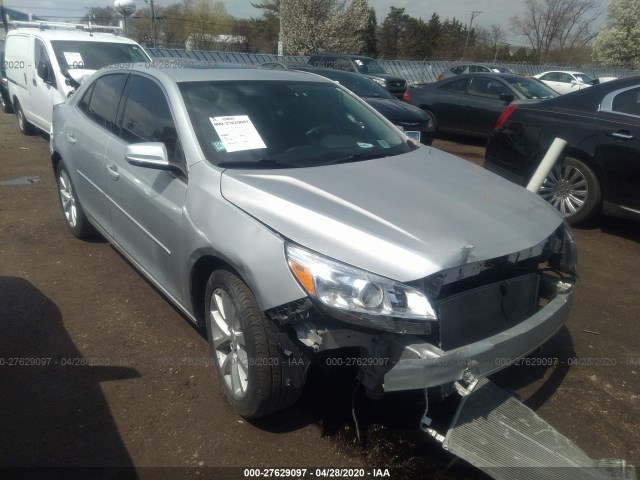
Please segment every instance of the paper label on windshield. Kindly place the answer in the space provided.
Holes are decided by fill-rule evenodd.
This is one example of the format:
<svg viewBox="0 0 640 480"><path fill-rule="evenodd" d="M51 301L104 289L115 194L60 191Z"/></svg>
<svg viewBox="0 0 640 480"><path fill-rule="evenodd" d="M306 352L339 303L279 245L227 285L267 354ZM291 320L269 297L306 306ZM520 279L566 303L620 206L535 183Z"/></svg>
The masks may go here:
<svg viewBox="0 0 640 480"><path fill-rule="evenodd" d="M68 66L71 67L79 68L84 66L84 63L81 54L78 52L63 52L66 61Z"/></svg>
<svg viewBox="0 0 640 480"><path fill-rule="evenodd" d="M247 115L238 115L236 116L214 117L209 117L212 124L227 152L231 152L267 148L255 127Z"/></svg>

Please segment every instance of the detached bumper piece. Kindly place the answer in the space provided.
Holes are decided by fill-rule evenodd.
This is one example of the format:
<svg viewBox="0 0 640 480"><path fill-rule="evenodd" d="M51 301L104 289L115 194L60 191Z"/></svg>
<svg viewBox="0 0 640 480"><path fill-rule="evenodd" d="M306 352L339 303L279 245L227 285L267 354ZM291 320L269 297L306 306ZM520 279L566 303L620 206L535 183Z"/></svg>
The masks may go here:
<svg viewBox="0 0 640 480"><path fill-rule="evenodd" d="M494 479L505 480L636 480L635 468L622 460L594 460L535 413L515 398L486 379L480 379L468 395L464 395L452 424L444 439L442 447L485 472Z"/></svg>

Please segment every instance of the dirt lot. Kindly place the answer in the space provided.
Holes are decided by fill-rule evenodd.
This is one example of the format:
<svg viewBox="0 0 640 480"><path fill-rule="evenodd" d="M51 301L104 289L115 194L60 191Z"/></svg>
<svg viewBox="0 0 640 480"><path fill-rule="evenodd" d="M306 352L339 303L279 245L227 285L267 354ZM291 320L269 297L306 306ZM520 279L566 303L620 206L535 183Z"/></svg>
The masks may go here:
<svg viewBox="0 0 640 480"><path fill-rule="evenodd" d="M304 397L293 408L264 420L249 423L231 412L210 367L203 364L208 355L207 340L105 241L84 242L74 239L63 222L48 157L48 141L44 136L24 137L18 132L13 114L0 116L0 182L30 176L23 184L0 184L0 438L0 466L136 467L120 472L109 468L99 472L100 478L230 477L242 478L243 470L207 469L211 467L391 467L391 478L486 478L460 461L447 468L451 458L415 427L422 413L414 395L397 395L376 403L357 397L357 407L366 436L366 449L357 442L351 417L351 381L312 370ZM639 314L640 229L637 223L612 219L600 219L576 229L580 258L580 280L569 324L532 359L558 361L555 367L517 365L494 377L495 383L517 391L527 404L594 457L623 458L640 465L640 355ZM436 146L481 164L483 143L452 138L436 141ZM25 470L0 473L1 478L18 478ZM159 470L144 467L180 467Z"/></svg>

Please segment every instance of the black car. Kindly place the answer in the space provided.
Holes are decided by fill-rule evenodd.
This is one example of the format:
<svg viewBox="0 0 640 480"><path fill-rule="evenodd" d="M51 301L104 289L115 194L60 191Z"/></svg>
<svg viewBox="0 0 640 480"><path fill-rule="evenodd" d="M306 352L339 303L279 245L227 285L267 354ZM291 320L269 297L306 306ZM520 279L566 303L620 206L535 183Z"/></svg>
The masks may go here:
<svg viewBox="0 0 640 480"><path fill-rule="evenodd" d="M6 76L4 56L5 40L0 40L0 109L5 113L12 113L13 111L9 95L8 86L8 81Z"/></svg>
<svg viewBox="0 0 640 480"><path fill-rule="evenodd" d="M308 64L316 67L341 70L367 76L387 90L401 100L407 88L407 83L405 79L389 74L377 60L369 57L357 55L345 55L326 53L312 55L309 59Z"/></svg>
<svg viewBox="0 0 640 480"><path fill-rule="evenodd" d="M375 82L363 76L345 71L304 66L291 66L290 68L317 74L338 82L343 86L357 95L392 122L393 124L401 127L407 135L420 141L426 145L431 145L435 130L431 117L421 109L398 100Z"/></svg>
<svg viewBox="0 0 640 480"><path fill-rule="evenodd" d="M483 137L490 134L504 108L512 102L533 102L557 97L559 94L536 79L508 74L499 74L479 73L477 74L465 74L418 87L409 87L405 100L427 112L432 118L437 131L450 132Z"/></svg>
<svg viewBox="0 0 640 480"><path fill-rule="evenodd" d="M540 194L559 210L571 224L584 221L601 211L605 214L640 219L640 77L632 77L601 84L534 105L514 105L505 110L496 129L489 137L484 167L522 185L527 184L550 145L556 137L568 141L561 159L554 167L540 190Z"/></svg>

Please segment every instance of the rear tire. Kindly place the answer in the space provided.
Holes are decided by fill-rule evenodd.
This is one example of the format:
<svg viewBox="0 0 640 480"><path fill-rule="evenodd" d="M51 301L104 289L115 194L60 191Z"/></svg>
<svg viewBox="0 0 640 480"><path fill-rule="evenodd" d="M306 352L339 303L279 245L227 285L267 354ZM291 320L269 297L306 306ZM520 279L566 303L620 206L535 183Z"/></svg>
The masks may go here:
<svg viewBox="0 0 640 480"><path fill-rule="evenodd" d="M16 100L15 105L17 123L20 130L24 135L33 135L35 132L35 128L26 118L19 102Z"/></svg>
<svg viewBox="0 0 640 480"><path fill-rule="evenodd" d="M2 109L3 113L7 113L8 114L13 113L13 109L10 102L9 101L7 97L6 99L4 94L0 93L0 108Z"/></svg>
<svg viewBox="0 0 640 480"><path fill-rule="evenodd" d="M75 189L69 176L64 162L60 160L57 166L56 173L56 178L60 203L67 225L75 237L82 239L90 238L97 235L97 232L88 220L81 206Z"/></svg>
<svg viewBox="0 0 640 480"><path fill-rule="evenodd" d="M539 190L539 194L560 212L570 224L574 224L587 221L600 211L601 204L601 189L597 178L593 172L584 162L572 157L565 157L563 161L555 165Z"/></svg>
<svg viewBox="0 0 640 480"><path fill-rule="evenodd" d="M303 389L300 381L291 381L292 377L304 378L304 367L293 360L301 358L296 346L289 341L283 349L281 342L289 340L259 308L252 292L238 276L226 269L218 269L212 273L206 286L205 309L207 335L212 356L217 367L218 375L228 400L236 412L246 418L258 418L288 407L298 399ZM279 350L288 351L293 354L285 356Z"/></svg>
<svg viewBox="0 0 640 480"><path fill-rule="evenodd" d="M433 123L434 130L431 136L433 138L436 136L438 128L438 123L437 118L434 113L430 110L425 108L422 109L428 114L431 119L432 125Z"/></svg>

